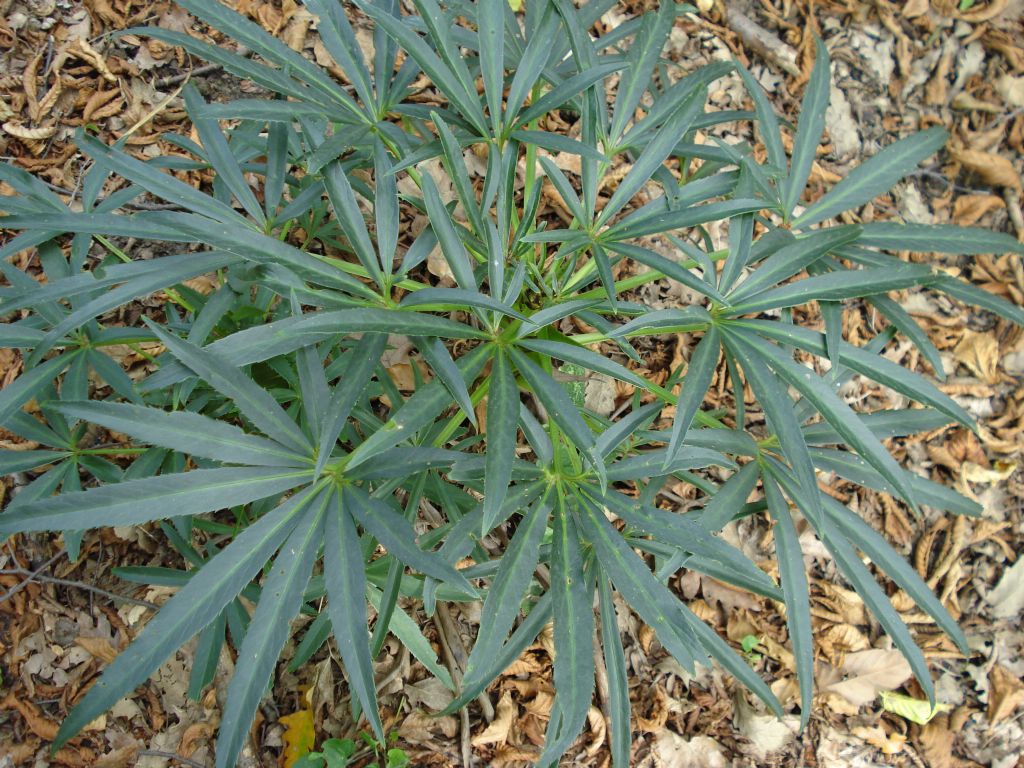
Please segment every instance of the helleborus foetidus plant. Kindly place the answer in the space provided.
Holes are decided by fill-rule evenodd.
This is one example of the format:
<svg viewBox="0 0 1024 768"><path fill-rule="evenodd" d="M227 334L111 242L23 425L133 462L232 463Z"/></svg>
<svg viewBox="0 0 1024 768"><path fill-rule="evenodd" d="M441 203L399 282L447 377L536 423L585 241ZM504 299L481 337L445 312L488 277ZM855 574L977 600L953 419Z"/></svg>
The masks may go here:
<svg viewBox="0 0 1024 768"><path fill-rule="evenodd" d="M482 601L481 625L451 710L472 701L553 621L555 702L540 765L554 764L583 729L594 688L593 632L600 633L609 688L613 764L628 766L631 738L626 666L615 617L616 591L686 670L713 658L781 715L782 707L758 673L665 585L683 568L783 602L799 680L801 719L810 717L814 654L807 578L797 531L802 516L934 698L926 661L876 578L890 578L963 648L965 639L934 593L873 528L818 488L817 471L830 472L904 502L972 515L978 505L898 465L881 440L972 420L926 377L881 355L895 333L906 335L941 376L935 347L889 293L906 289L935 290L1021 323L1024 312L995 296L893 252L973 254L1022 250L1010 236L985 230L889 223L831 226L827 222L885 192L946 142L936 128L886 146L809 206L802 202L829 95L829 55L820 43L789 156L767 97L744 69L724 62L686 73L662 60L662 50L681 7L670 3L595 38L590 28L612 3L529 2L519 15L502 0L446 4L417 0L411 17L394 2L305 2L344 83L219 3L182 0L180 4L254 53L247 58L167 30L141 30L263 86L276 98L208 104L190 87L183 96L200 142L170 136L183 155L145 163L83 134L78 145L92 163L80 199L69 201L7 165L0 174L18 195L1 199L5 229L20 232L2 248L4 344L21 349L26 371L0 395L0 424L45 448L2 456L1 466L33 477L0 517L3 535L61 529L70 548L85 529L157 522L186 569L122 568L126 580L179 589L79 701L57 735L60 745L153 673L178 647L199 635L189 694L197 697L212 680L223 642L238 652L217 744L218 766L233 766L297 615L310 617L291 664L302 664L333 636L356 708L382 740L372 663L390 632L448 686L454 682L397 598L416 598L429 614L439 601ZM683 331L698 339L687 364L659 384L638 373L633 339ZM717 534L731 521L751 514L770 518L778 559L778 583ZM916 407L868 413L853 410L838 391L854 375L891 388ZM595 373L631 385L635 394L611 418L588 411L576 380ZM843 340L844 301L866 300L892 324L862 347ZM702 404L721 362L735 391L749 384L761 413L705 411ZM754 104L751 112L707 112L708 85L725 75L743 78ZM129 378L103 349L144 343L163 348L142 381ZM758 163L749 145L697 139L737 120L757 120L767 159ZM658 280L677 281L699 301L656 310L638 301L638 288ZM411 343L413 387L399 388L383 362L399 336ZM693 484L704 503L686 514L666 508L659 495L668 482ZM163 310L127 326L115 310L153 293L167 297ZM171 243L174 254L143 262L119 247L126 237ZM85 426L98 425L132 444L82 448ZM794 323L794 307L819 306L825 332ZM200 191L167 171L208 169L215 181ZM359 48L350 13L374 26L371 54ZM410 97L423 75L439 97L428 104ZM214 289L200 294L184 282L212 274ZM31 249L37 254L24 272L7 259ZM576 174L555 163L554 155L578 157Z"/></svg>

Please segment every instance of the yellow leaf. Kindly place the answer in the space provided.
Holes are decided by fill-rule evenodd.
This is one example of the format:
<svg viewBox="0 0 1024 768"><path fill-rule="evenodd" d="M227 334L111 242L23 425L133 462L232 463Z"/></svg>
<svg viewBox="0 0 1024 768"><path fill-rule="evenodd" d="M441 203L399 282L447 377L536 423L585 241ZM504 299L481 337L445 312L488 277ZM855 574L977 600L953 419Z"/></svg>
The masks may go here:
<svg viewBox="0 0 1024 768"><path fill-rule="evenodd" d="M286 726L283 738L285 744L284 755L284 768L291 768L302 757L312 751L315 744L315 737L313 715L312 711L308 709L303 709L288 715L282 716L279 721Z"/></svg>
<svg viewBox="0 0 1024 768"><path fill-rule="evenodd" d="M952 706L942 703L937 703L933 709L927 700L918 700L908 696L890 691L881 691L880 695L884 709L900 716L909 721L922 725L926 724L939 713L950 711Z"/></svg>
<svg viewBox="0 0 1024 768"><path fill-rule="evenodd" d="M524 0L508 0L510 8L515 12L518 12L522 10L524 4Z"/></svg>

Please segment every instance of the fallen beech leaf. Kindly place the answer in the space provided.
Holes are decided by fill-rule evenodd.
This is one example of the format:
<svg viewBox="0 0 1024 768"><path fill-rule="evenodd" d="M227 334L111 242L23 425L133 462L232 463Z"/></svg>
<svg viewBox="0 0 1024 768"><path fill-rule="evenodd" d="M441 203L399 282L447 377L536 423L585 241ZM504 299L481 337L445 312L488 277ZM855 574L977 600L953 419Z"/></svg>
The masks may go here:
<svg viewBox="0 0 1024 768"><path fill-rule="evenodd" d="M650 751L656 768L725 768L729 764L717 742L707 736L697 736L691 739L687 739L666 728L655 737Z"/></svg>
<svg viewBox="0 0 1024 768"><path fill-rule="evenodd" d="M215 724L210 722L197 722L187 727L182 735L178 748L178 753L186 757L191 757L201 745L202 743L210 740L216 729ZM311 735L311 746L312 744L312 733Z"/></svg>
<svg viewBox="0 0 1024 768"><path fill-rule="evenodd" d="M846 678L825 687L826 692L838 695L854 706L858 707L872 702L881 690L890 690L898 687L910 677L912 672L908 662L898 650L871 649L848 654L840 668Z"/></svg>
<svg viewBox="0 0 1024 768"><path fill-rule="evenodd" d="M75 644L83 648L93 657L105 663L110 663L118 654L118 652L107 639L98 637L84 637L80 636L75 639Z"/></svg>
<svg viewBox="0 0 1024 768"><path fill-rule="evenodd" d="M864 741L880 750L884 755L893 755L901 753L906 743L906 736L899 733L886 733L881 726L874 726L868 727L860 726L851 729L851 733Z"/></svg>
<svg viewBox="0 0 1024 768"><path fill-rule="evenodd" d="M5 132L17 138L31 140L44 140L54 135L56 131L56 126L31 128L14 122L4 122L2 126Z"/></svg>
<svg viewBox="0 0 1024 768"><path fill-rule="evenodd" d="M56 737L58 729L58 724L46 718L34 704L17 698L12 690L0 704L0 709L16 709L22 717L30 730L37 736L46 741L53 741Z"/></svg>
<svg viewBox="0 0 1024 768"><path fill-rule="evenodd" d="M989 673L988 678L990 685L987 718L992 725L1009 718L1024 701L1024 682L1000 664L996 664Z"/></svg>
<svg viewBox="0 0 1024 768"><path fill-rule="evenodd" d="M600 709L592 706L588 711L588 723L593 736L585 751L588 756L592 757L597 754L606 741L607 733L607 726L603 715Z"/></svg>
<svg viewBox="0 0 1024 768"><path fill-rule="evenodd" d="M954 359L967 367L980 379L988 384L1000 383L1001 377L998 371L999 353L999 344L992 333L981 333L967 330L954 350Z"/></svg>
<svg viewBox="0 0 1024 768"><path fill-rule="evenodd" d="M517 707L512 699L510 691L506 691L497 705L495 718L485 730L473 738L471 742L473 746L482 746L492 744L504 745L507 741L510 730L517 712Z"/></svg>
<svg viewBox="0 0 1024 768"><path fill-rule="evenodd" d="M953 744L955 737L955 732L950 726L950 715L941 714L922 728L917 738L925 763L931 768L952 768L954 764L953 755Z"/></svg>
<svg viewBox="0 0 1024 768"><path fill-rule="evenodd" d="M1001 197L994 195L976 194L978 195L964 195L956 200L953 207L953 221L960 226L971 226L978 222L983 216L993 210L1005 208L1005 202Z"/></svg>
<svg viewBox="0 0 1024 768"><path fill-rule="evenodd" d="M985 182L993 185L1010 188L1021 191L1022 187L1021 180L1012 163L1006 158L996 153L967 149L951 150L951 155L967 170L976 174Z"/></svg>
<svg viewBox="0 0 1024 768"><path fill-rule="evenodd" d="M741 693L733 696L735 713L734 722L739 731L751 744L754 755L760 759L783 748L793 740L799 727L799 718L792 716L788 716L781 720L773 714L759 714Z"/></svg>
<svg viewBox="0 0 1024 768"><path fill-rule="evenodd" d="M1010 619L1017 617L1024 609L1024 556L1011 567L1006 569L995 588L984 598L992 606L991 613L995 618Z"/></svg>

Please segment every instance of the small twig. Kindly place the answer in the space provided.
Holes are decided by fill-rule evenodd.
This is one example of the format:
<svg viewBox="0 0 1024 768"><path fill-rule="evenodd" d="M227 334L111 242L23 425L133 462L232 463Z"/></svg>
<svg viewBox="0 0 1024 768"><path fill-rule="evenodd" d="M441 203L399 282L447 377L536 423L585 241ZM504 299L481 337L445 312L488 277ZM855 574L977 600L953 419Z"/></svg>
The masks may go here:
<svg viewBox="0 0 1024 768"><path fill-rule="evenodd" d="M140 750L137 756L149 756L177 761L184 765L194 768L206 768L206 766L199 762L171 752L156 750Z"/></svg>
<svg viewBox="0 0 1024 768"><path fill-rule="evenodd" d="M593 654L595 666L595 674L596 686L601 706L601 710L610 733L612 720L608 676L601 641L596 633L593 633Z"/></svg>
<svg viewBox="0 0 1024 768"><path fill-rule="evenodd" d="M437 614L443 624L449 644L460 670L465 670L468 665L468 655L463 644L457 628L446 605L442 603L437 603ZM485 693L481 693L476 700L480 705L486 721L491 722L494 717L494 711L492 703Z"/></svg>
<svg viewBox="0 0 1024 768"><path fill-rule="evenodd" d="M0 603L5 602L24 589L65 554L66 550L62 548L61 550L32 572L27 572L26 578L5 592L0 598ZM18 568L13 570L27 570Z"/></svg>
<svg viewBox="0 0 1024 768"><path fill-rule="evenodd" d="M401 673L409 658L410 653L408 648L403 645L399 656L393 666L375 682L375 689L378 694L398 677Z"/></svg>
<svg viewBox="0 0 1024 768"><path fill-rule="evenodd" d="M452 651L452 644L440 613L444 605L439 603L433 619L436 628L438 633L443 656L457 690L461 690L462 673ZM471 744L471 734L468 711L464 706L460 712L460 751L464 768L472 768L473 762ZM445 609L445 615L450 619Z"/></svg>
<svg viewBox="0 0 1024 768"><path fill-rule="evenodd" d="M192 77L198 77L213 73L221 70L222 66L218 64L207 64L194 69L173 75L169 75L158 79L154 82L154 88L159 89L178 84Z"/></svg>
<svg viewBox="0 0 1024 768"><path fill-rule="evenodd" d="M34 580L41 583L45 583L81 589L117 601L140 606L159 611L159 606L151 602L121 595L78 581L64 579L43 575L34 575ZM0 570L0 574L7 575L11 574L31 576L32 572L22 568Z"/></svg>

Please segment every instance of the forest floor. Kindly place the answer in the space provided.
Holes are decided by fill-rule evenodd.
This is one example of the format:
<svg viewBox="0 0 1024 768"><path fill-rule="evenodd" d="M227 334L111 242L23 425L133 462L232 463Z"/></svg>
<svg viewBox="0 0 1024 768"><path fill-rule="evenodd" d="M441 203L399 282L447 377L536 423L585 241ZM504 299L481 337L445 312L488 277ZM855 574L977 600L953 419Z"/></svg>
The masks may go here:
<svg viewBox="0 0 1024 768"><path fill-rule="evenodd" d="M806 535L817 643L817 704L807 732L796 734L796 717L780 720L757 709L717 667L689 677L626 609L618 614L631 676L635 766L839 766L1024 767L1024 563L1024 472L1024 332L992 316L920 291L899 296L940 350L947 378L940 384L979 420L978 432L952 426L889 445L902 464L957 489L985 506L978 520L931 514L916 519L889 498L825 476L822 485L883 532L940 595L968 633L972 654L966 658L900 593L892 597L930 660L943 711L924 725L913 723L878 695L893 690L921 698L907 665L887 643L855 594L843 587L825 550ZM736 56L767 88L779 113L794 123L812 62L814 32L822 36L832 54L834 83L824 144L811 181L822 192L860 161L899 137L937 124L948 128L952 138L934 162L858 213L858 218L983 225L1023 236L1021 172L1024 143L1024 27L1021 0L844 0L706 0L699 13L680 18L664 54L683 70ZM216 687L199 703L186 698L192 647L186 646L151 681L51 757L47 745L70 704L137 631L170 590L133 588L109 573L116 564L180 565L156 532L116 528L87 534L81 560L69 563L56 536L21 537L0 549L0 648L0 766L212 766L213 740L231 657L225 652ZM160 42L106 33L133 26L156 25L232 45L164 0L0 0L0 155L69 195L77 187L85 162L71 138L82 126L144 158L177 152L164 134L191 132L179 97L185 81L194 81L211 101L259 91ZM463 717L432 717L451 696L395 643L380 658L386 723L414 765L459 766L464 746L479 766L518 766L537 754L551 706L551 644L542 636ZM359 734L342 699L346 684L336 661L324 651L293 674L283 662L259 714L243 766L289 765L288 748L309 740ZM684 570L671 584L695 612L745 651L782 699L793 695L793 666L778 605ZM325 62L312 17L294 0L234 0L234 6L296 49ZM985 256L941 261L942 268L1024 305L1024 269L1018 256ZM418 615L424 634L458 664L476 631L473 606ZM562 765L608 766L607 726L597 696L587 730ZM660 337L644 356L650 376L666 375L690 354L686 335ZM749 519L724 534L770 570L771 549L763 520ZM885 325L867 304L852 303L845 319L845 338L861 344ZM723 78L711 89L710 109L741 109L750 105L738 78ZM869 407L902 407L896 395L856 379L844 395ZM654 282L639 297L658 307L687 301L677 286ZM600 20L607 30L656 2L622 2ZM910 343L895 343L885 354L894 361L930 373ZM613 385L594 379L587 395L596 408L622 397ZM0 349L0 380L5 386L21 372L18 353ZM694 489L681 484L664 492L682 510L694 501ZM705 405L728 405L733 397L721 376ZM753 139L749 122L718 130L720 136ZM0 446L17 449L19 439L0 430ZM406 363L397 355L392 363L397 378ZM355 766L377 765L369 751ZM0 501L18 478L5 479ZM127 357L129 369L146 361Z"/></svg>

